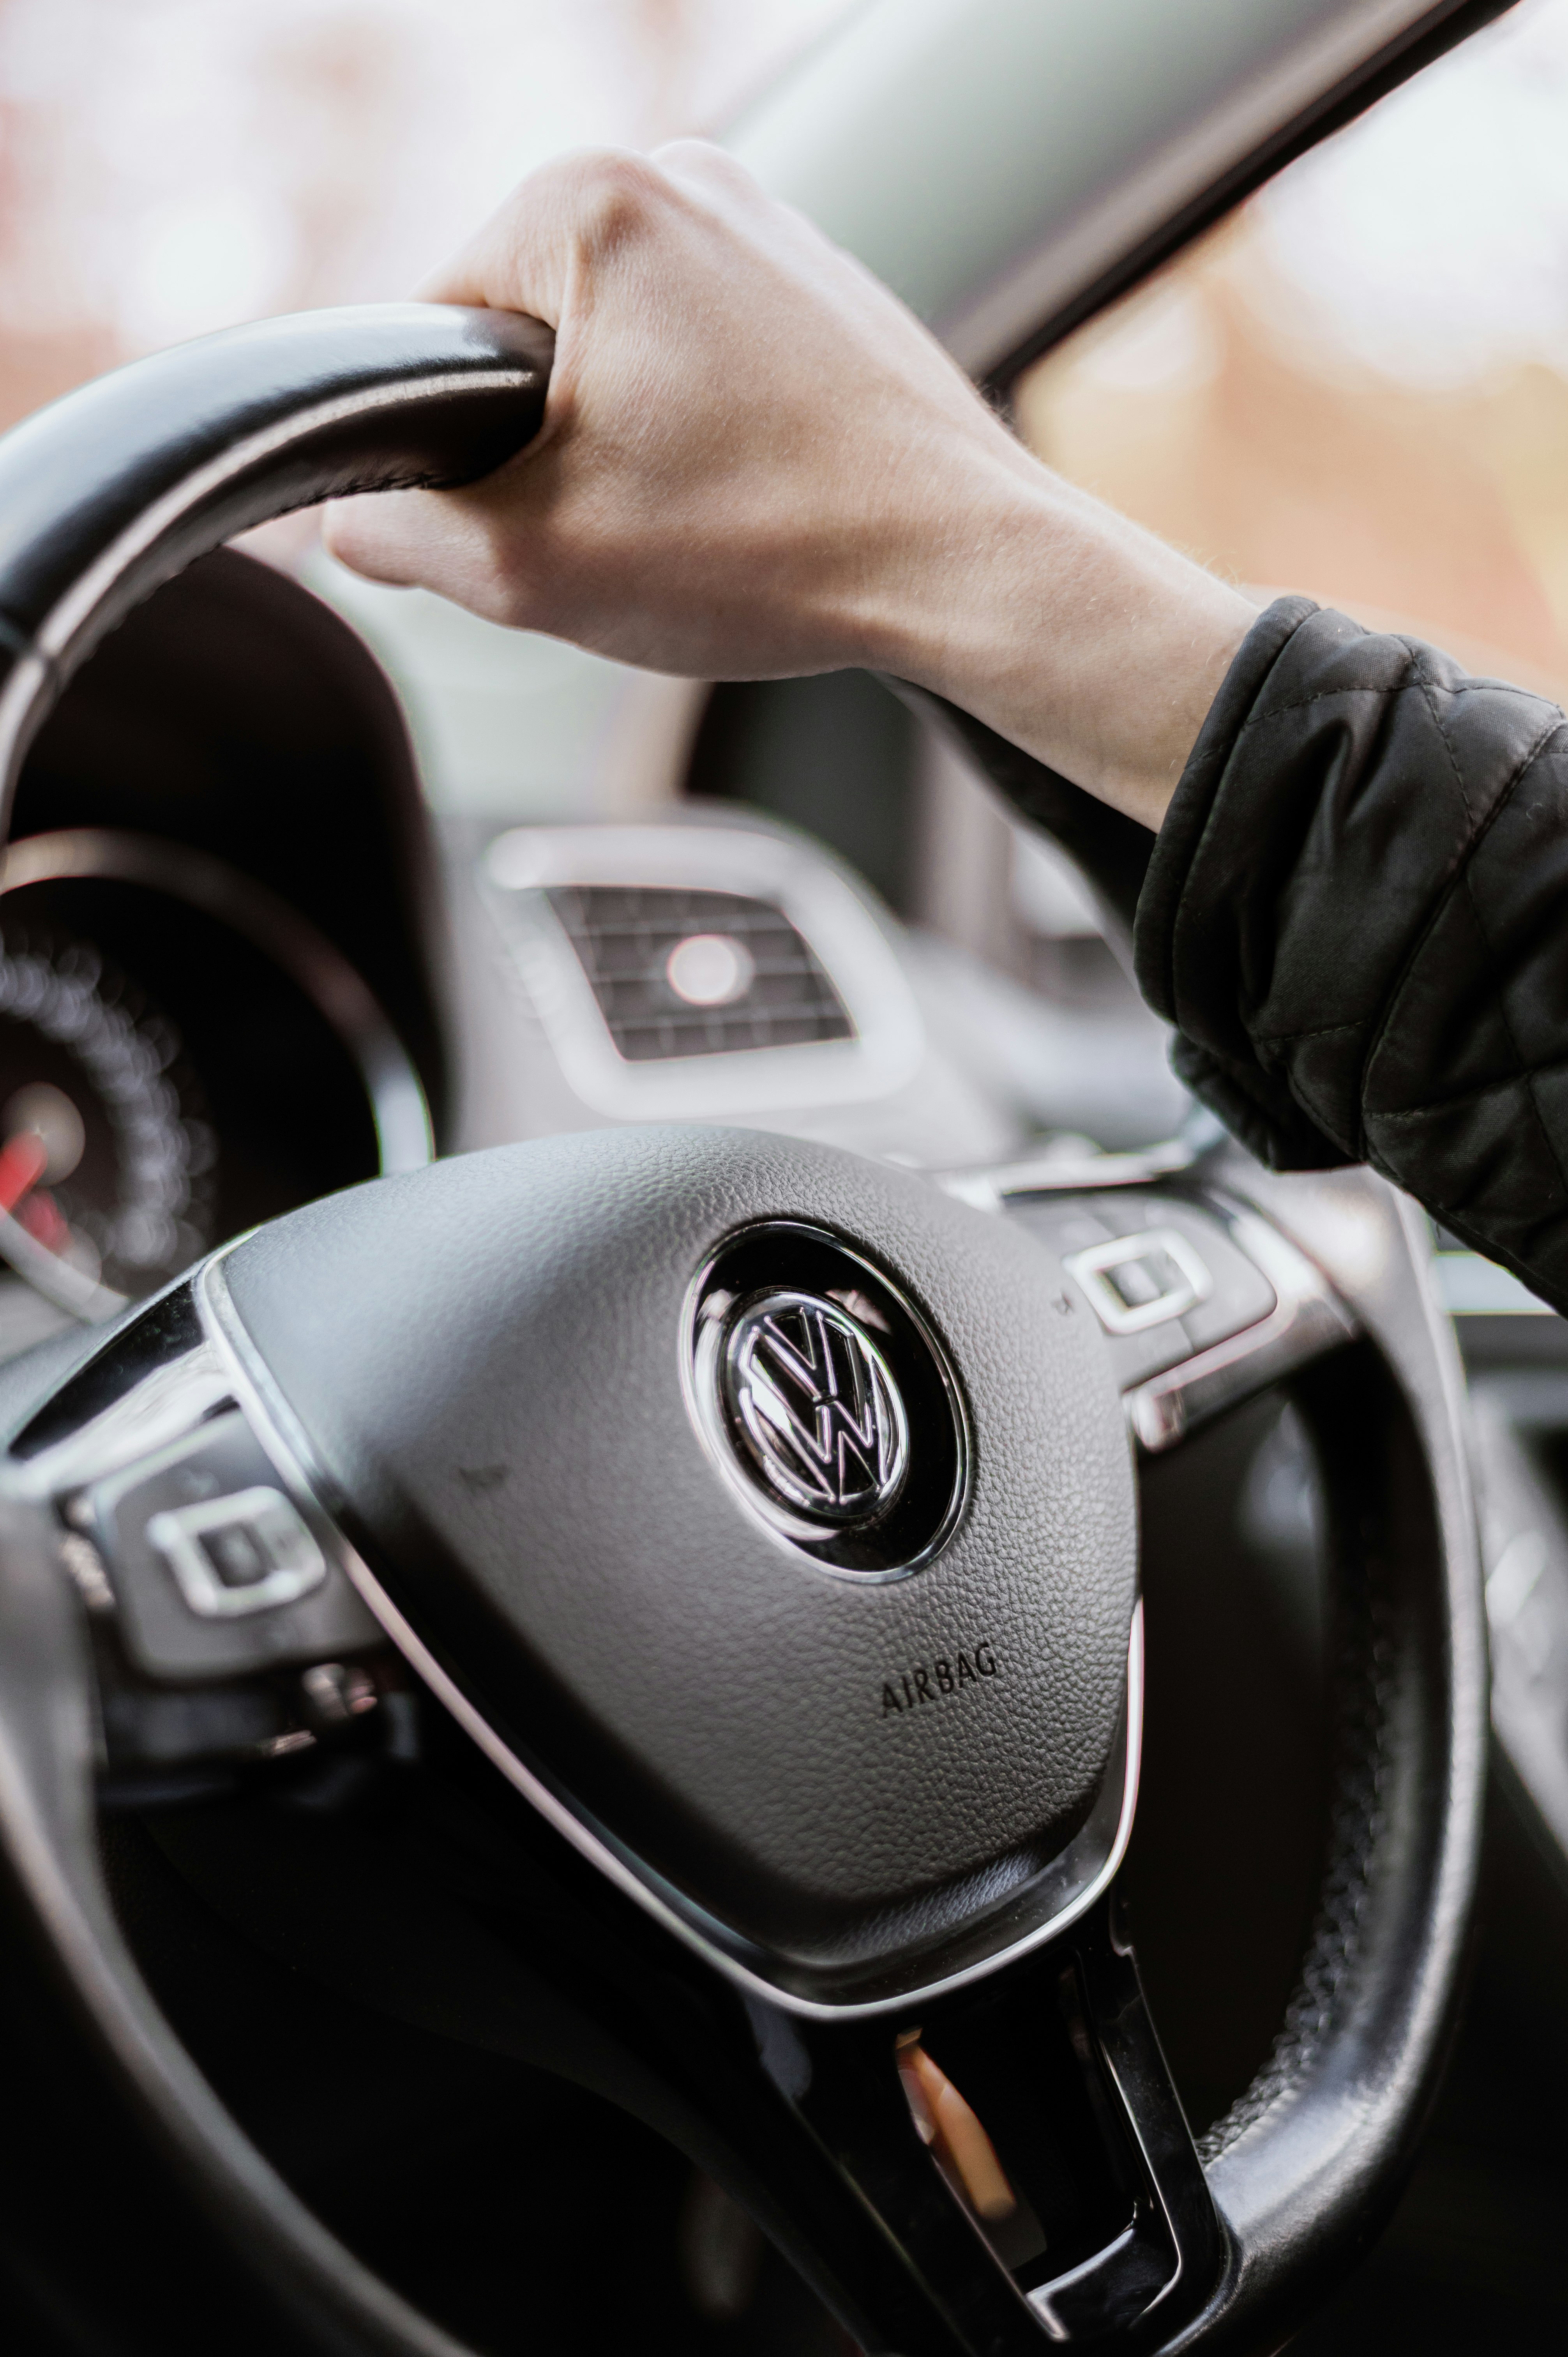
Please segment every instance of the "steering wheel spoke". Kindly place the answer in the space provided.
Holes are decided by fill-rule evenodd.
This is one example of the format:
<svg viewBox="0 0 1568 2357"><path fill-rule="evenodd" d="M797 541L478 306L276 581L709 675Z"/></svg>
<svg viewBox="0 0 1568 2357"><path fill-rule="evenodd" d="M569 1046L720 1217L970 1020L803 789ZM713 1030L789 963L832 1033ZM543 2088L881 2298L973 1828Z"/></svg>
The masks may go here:
<svg viewBox="0 0 1568 2357"><path fill-rule="evenodd" d="M636 1908L518 1799L450 1720L440 1717L430 1739L430 1824L412 1836L426 1887L408 1877L403 1902L428 1924L454 1900L482 1921L492 1957L486 1994L459 1946L451 1956L451 1991L488 2043L533 2055L629 2104L757 2218L865 2352L912 2357L1026 2357L1047 2345L1153 2349L1176 2336L1214 2287L1225 2240L1147 2011L1113 1897L1100 1901L1058 1937L999 1971L919 2005L839 2018L746 1993ZM244 1857L240 1873L262 1928L296 1868L289 1857ZM358 1871L348 1846L313 1864L351 1903ZM513 1959L510 1980L497 1979L492 1944L499 1936ZM387 1917L378 1906L368 1941L385 1942Z"/></svg>
<svg viewBox="0 0 1568 2357"><path fill-rule="evenodd" d="M1111 1904L1102 1901L1060 1939L983 1982L903 2015L852 2025L800 2020L755 2005L750 2009L764 2070L855 2205L864 2205L897 2256L900 2296L875 2319L867 2347L915 2352L1027 2352L1047 2343L1138 2345L1155 2330L1167 2338L1213 2284L1222 2244L1213 2207Z"/></svg>

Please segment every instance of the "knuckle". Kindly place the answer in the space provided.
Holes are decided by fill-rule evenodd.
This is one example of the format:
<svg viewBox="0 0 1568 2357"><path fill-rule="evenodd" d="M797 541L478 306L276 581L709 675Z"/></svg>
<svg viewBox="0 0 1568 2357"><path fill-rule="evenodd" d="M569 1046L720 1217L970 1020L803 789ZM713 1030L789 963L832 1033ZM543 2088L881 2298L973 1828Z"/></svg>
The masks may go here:
<svg viewBox="0 0 1568 2357"><path fill-rule="evenodd" d="M577 242L596 254L608 254L632 240L645 236L665 207L670 192L668 180L648 158L625 151L605 150L588 153L574 160L567 195L570 219Z"/></svg>
<svg viewBox="0 0 1568 2357"><path fill-rule="evenodd" d="M665 144L656 150L653 160L666 170L736 193L760 195L760 186L751 172L734 156L713 142L690 135Z"/></svg>

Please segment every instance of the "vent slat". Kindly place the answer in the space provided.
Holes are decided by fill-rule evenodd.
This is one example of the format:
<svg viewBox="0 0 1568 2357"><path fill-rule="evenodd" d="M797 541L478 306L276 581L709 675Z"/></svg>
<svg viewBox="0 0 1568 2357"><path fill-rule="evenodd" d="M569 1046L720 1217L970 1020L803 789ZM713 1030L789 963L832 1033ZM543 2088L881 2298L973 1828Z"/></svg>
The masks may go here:
<svg viewBox="0 0 1568 2357"><path fill-rule="evenodd" d="M775 905L746 896L709 889L585 885L549 887L546 896L582 966L619 1055L634 1063L854 1039L855 1028L832 980L789 918ZM745 992L722 1006L691 1005L672 988L666 971L672 952L694 935L725 935L742 945L753 967Z"/></svg>

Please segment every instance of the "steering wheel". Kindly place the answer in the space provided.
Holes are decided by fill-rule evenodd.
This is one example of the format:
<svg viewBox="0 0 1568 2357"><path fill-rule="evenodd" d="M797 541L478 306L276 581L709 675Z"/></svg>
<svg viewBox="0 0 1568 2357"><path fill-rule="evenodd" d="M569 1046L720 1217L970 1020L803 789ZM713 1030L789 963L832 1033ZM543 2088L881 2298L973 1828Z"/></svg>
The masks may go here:
<svg viewBox="0 0 1568 2357"><path fill-rule="evenodd" d="M1232 1146L929 1178L817 1145L731 1129L625 1127L480 1152L355 1189L252 1232L119 1323L22 1410L0 1484L0 1813L7 1875L88 2037L306 2348L452 2355L457 2344L335 2241L246 2138L160 2013L114 1916L96 1834L95 1780L118 1745L277 1757L352 1724L402 1726L418 1693L459 1835L379 1908L361 1942L368 1986L407 1933L403 2003L579 2079L650 2120L754 2214L865 2351L993 2357L1061 2341L1111 2350L1273 2347L1376 2230L1410 2157L1453 2018L1477 1867L1487 1715L1486 1658L1456 1363L1410 1209L1369 1174L1273 1178ZM1134 1467L1267 1385L1288 1384L1327 1483L1335 1575L1332 1802L1318 1906L1273 2053L1245 2097L1195 2145L1147 2012L1118 1893L1138 1786L1143 1683ZM317 313L243 329L141 362L67 398L0 444L0 721L9 789L34 729L85 654L139 597L237 529L346 490L472 480L521 448L540 422L551 339L532 321L427 306ZM331 1902L301 1867L297 1908Z"/></svg>

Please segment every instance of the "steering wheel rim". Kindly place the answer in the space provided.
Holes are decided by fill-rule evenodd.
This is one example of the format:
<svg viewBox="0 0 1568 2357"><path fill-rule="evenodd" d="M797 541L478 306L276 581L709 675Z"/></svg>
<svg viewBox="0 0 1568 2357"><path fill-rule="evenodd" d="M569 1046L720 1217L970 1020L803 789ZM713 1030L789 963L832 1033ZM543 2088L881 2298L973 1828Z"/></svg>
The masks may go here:
<svg viewBox="0 0 1568 2357"><path fill-rule="evenodd" d="M1025 2350L1049 2337L1130 2348L1254 2346L1289 2327L1374 2229L1409 2158L1455 2007L1478 1850L1487 1707L1486 1652L1455 1352L1426 1290L1414 1215L1367 1173L1276 1179L1229 1147L1189 1168L965 1174L950 1191L992 1215L1074 1190L1086 1199L1129 1183L1221 1226L1264 1271L1275 1308L1128 1392L1124 1413L1144 1447L1175 1446L1187 1422L1285 1375L1335 1446L1350 1503L1343 1570L1359 1597L1341 1648L1336 1833L1302 1983L1272 2061L1241 2104L1195 2149L1167 2077L1112 1902L1092 1875L1039 1937L994 1947L960 1986L904 1981L869 2018L725 1974L596 1857L555 1864L564 1892L704 2025L700 2069L650 2014L617 2067L663 2088L648 2115L747 2203L868 2348L923 2352ZM33 731L74 669L133 602L231 533L292 507L349 490L472 480L511 455L538 429L549 369L549 336L532 321L414 305L263 324L136 364L46 411L0 444L0 633L6 666L0 704L7 796ZM206 1328L188 1287L120 1322L92 1363L101 1375L36 1419L0 1489L6 1578L0 1582L0 1818L10 1872L94 2033L230 2233L284 2286L305 2330L375 2350L456 2353L458 2345L350 2255L287 2190L220 2104L159 2013L114 1921L93 1842L91 1672L79 1595L60 1575L59 1466L81 1491L82 1434L102 1431L105 1376L166 1383L193 1347L226 1351L223 1397L239 1399L279 1477L349 1561L344 1482L319 1458L268 1361L217 1308L209 1283ZM1124 2151L1133 2216L1126 2236L1031 2301L977 2218L942 2178L910 2121L887 2033L914 2006L927 2036L947 2008L989 2006L1008 2038L1068 1975L1068 2010ZM966 1267L963 1216L911 1178L908 1229L878 1256L891 1281L929 1303L942 1249ZM1046 1242L1017 1264L1021 1299L1071 1304L1075 1332L1092 1323ZM821 1157L804 1157L756 1216L822 1222ZM827 1224L859 1243L877 1220L864 1205ZM917 1230L937 1255L918 1281L908 1274ZM946 1336L966 1398L976 1371ZM757 1146L733 1147L736 1170L756 1172ZM710 1220L712 1248L736 1226Z"/></svg>

